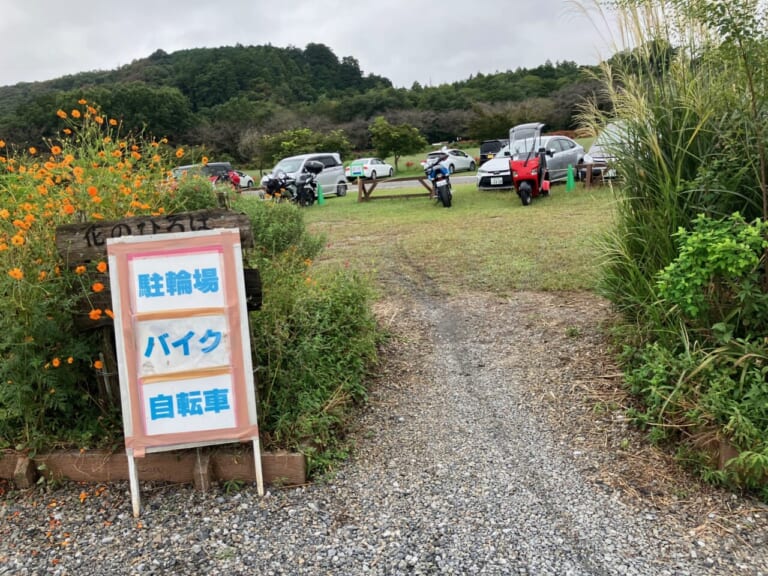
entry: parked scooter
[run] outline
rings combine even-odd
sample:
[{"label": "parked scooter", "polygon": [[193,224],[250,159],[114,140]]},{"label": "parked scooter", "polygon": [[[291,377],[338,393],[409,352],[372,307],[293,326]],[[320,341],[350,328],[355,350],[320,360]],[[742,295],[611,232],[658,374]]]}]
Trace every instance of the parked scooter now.
[{"label": "parked scooter", "polygon": [[449,176],[450,172],[448,168],[440,163],[448,158],[447,154],[431,159],[424,167],[425,174],[432,184],[433,196],[445,207],[451,207],[452,201],[452,189]]},{"label": "parked scooter", "polygon": [[288,200],[303,207],[310,206],[318,199],[317,188],[317,176],[322,170],[324,166],[321,162],[309,161],[305,163],[304,170],[297,178],[292,178],[282,171],[277,172],[264,180],[265,196],[278,201]]},{"label": "parked scooter", "polygon": [[548,196],[550,189],[550,184],[547,171],[547,152],[542,145],[541,133],[545,125],[541,123],[528,123],[513,127],[510,131],[510,139],[509,148],[513,155],[510,161],[510,168],[514,187],[524,206],[528,206],[534,198],[540,195]]}]

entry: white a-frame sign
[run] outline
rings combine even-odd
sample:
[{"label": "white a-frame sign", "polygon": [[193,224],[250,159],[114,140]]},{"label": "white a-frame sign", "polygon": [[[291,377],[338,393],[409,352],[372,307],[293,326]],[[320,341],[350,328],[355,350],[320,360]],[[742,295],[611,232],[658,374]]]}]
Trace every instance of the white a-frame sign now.
[{"label": "white a-frame sign", "polygon": [[139,480],[135,459],[148,453],[232,442],[253,442],[258,492],[263,496],[263,486],[255,395],[239,230],[218,229],[192,232],[114,238],[107,241],[125,439],[134,517],[140,514]]}]

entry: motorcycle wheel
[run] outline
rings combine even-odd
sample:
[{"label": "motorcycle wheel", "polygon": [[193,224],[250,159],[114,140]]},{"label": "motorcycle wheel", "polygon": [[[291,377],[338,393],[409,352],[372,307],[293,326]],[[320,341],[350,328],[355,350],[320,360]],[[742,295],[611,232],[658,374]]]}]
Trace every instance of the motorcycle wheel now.
[{"label": "motorcycle wheel", "polygon": [[530,205],[532,198],[532,193],[529,183],[523,182],[520,186],[518,193],[521,200],[523,206],[527,206]]},{"label": "motorcycle wheel", "polygon": [[312,206],[314,204],[315,198],[314,192],[310,188],[304,191],[303,197],[303,201],[302,205],[306,207]]},{"label": "motorcycle wheel", "polygon": [[444,208],[451,207],[452,196],[451,191],[449,186],[442,186],[438,192],[440,201]]}]

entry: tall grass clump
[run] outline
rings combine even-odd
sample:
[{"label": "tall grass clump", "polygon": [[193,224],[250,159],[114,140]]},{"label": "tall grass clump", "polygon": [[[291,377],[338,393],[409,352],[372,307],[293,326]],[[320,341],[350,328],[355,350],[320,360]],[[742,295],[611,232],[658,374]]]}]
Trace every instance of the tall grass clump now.
[{"label": "tall grass clump", "polygon": [[768,107],[768,24],[763,3],[753,0],[623,0],[607,3],[616,10],[625,44],[630,46],[602,64],[599,75],[611,110],[586,105],[581,120],[595,132],[610,122],[620,122],[627,138],[614,146],[619,174],[617,227],[604,240],[605,260],[600,289],[623,314],[628,326],[627,373],[632,388],[647,402],[641,421],[653,429],[655,437],[694,443],[698,436],[713,433],[729,440],[752,459],[726,468],[728,473],[712,474],[711,461],[702,460],[709,477],[755,486],[755,479],[768,474],[768,436],[764,407],[766,384],[761,366],[766,329],[765,229],[761,224],[768,216],[766,189],[766,123]]},{"label": "tall grass clump", "polygon": [[346,455],[345,430],[354,407],[366,398],[365,381],[377,358],[377,346],[380,337],[372,311],[373,291],[370,279],[343,267],[317,273],[312,264],[323,248],[325,238],[309,234],[304,223],[302,210],[293,204],[267,202],[251,198],[242,198],[235,201],[234,208],[248,214],[253,226],[256,247],[248,259],[260,269],[263,288],[263,309],[251,314],[252,345],[254,349],[260,410],[260,427],[266,448],[286,448],[302,452],[307,456],[310,475],[325,470]]}]

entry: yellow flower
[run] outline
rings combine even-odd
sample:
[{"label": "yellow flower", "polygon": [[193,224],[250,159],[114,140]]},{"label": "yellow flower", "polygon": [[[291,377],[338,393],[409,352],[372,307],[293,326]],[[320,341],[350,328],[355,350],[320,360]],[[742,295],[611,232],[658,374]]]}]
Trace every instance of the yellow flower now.
[{"label": "yellow flower", "polygon": [[10,215],[9,211],[6,209],[0,209],[0,218],[4,219],[8,219]]},{"label": "yellow flower", "polygon": [[15,280],[19,280],[23,279],[24,275],[22,271],[18,268],[13,268],[8,272],[9,276]]}]

